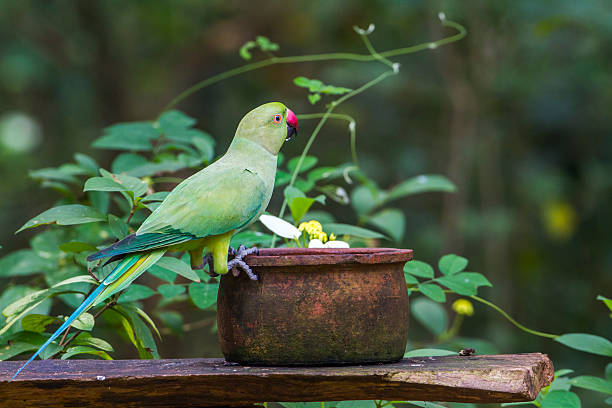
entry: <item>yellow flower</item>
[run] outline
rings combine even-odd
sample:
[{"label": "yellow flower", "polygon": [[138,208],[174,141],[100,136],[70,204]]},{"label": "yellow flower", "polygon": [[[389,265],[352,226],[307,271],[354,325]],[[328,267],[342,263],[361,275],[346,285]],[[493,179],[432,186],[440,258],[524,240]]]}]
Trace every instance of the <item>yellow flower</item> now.
[{"label": "yellow flower", "polygon": [[318,234],[324,233],[322,229],[322,225],[317,221],[316,220],[313,220],[299,224],[298,229],[300,231],[304,231],[304,230],[308,233],[309,237],[309,239],[318,238]]},{"label": "yellow flower", "polygon": [[544,210],[544,221],[548,234],[553,238],[559,240],[565,240],[571,237],[576,229],[577,221],[577,217],[575,209],[570,203],[561,201],[547,204]]},{"label": "yellow flower", "polygon": [[336,240],[337,236],[336,238],[335,234],[331,233],[328,238],[329,241],[333,241]]},{"label": "yellow flower", "polygon": [[472,316],[474,312],[473,306],[471,302],[469,300],[465,299],[457,299],[452,305],[452,309],[457,313],[461,315]]}]

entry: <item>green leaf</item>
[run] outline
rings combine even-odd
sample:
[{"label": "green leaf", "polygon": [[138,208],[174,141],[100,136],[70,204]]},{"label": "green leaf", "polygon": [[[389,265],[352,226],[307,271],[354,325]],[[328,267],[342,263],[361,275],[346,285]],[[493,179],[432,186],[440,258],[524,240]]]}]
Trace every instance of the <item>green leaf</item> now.
[{"label": "green leaf", "polygon": [[30,249],[17,250],[19,251],[12,252],[0,259],[0,277],[13,277],[33,274],[41,272],[50,266],[48,261],[38,256],[36,252]]},{"label": "green leaf", "polygon": [[87,193],[88,199],[93,207],[102,213],[107,213],[110,205],[110,197],[109,193],[105,192],[95,191],[91,191]]},{"label": "green leaf", "polygon": [[453,254],[448,254],[441,257],[438,264],[440,271],[445,275],[451,275],[464,270],[468,263],[467,259],[457,255]]},{"label": "green leaf", "polygon": [[271,52],[280,50],[279,49],[279,45],[275,43],[270,41],[267,37],[263,36],[257,36],[256,38],[256,42],[259,47],[262,51],[267,51]]},{"label": "green leaf", "polygon": [[185,293],[185,287],[183,286],[171,284],[164,284],[157,287],[158,292],[164,297],[167,298],[172,298],[176,296],[178,296],[184,293]]},{"label": "green leaf", "polygon": [[405,216],[399,209],[385,209],[371,216],[367,219],[367,223],[379,228],[386,233],[397,242],[401,241],[404,235],[405,227]]},{"label": "green leaf", "polygon": [[406,272],[404,272],[405,282],[408,284],[415,285],[419,283],[418,279],[417,279],[411,275]]},{"label": "green leaf", "polygon": [[21,319],[21,326],[25,331],[36,332],[40,333],[45,331],[46,326],[58,320],[60,320],[55,317],[38,314],[29,314]]},{"label": "green leaf", "polygon": [[446,301],[446,296],[442,288],[435,284],[420,284],[418,287],[420,292],[424,295],[433,300],[437,302],[442,303]]},{"label": "green leaf", "polygon": [[[299,173],[305,172],[313,168],[317,164],[318,160],[315,156],[305,156],[301,166],[300,167]],[[290,173],[294,172],[300,159],[300,155],[289,160],[287,167]]]},{"label": "green leaf", "polygon": [[162,192],[157,192],[147,195],[142,198],[142,202],[146,202],[161,201],[165,200],[165,198],[171,193],[167,191],[160,191]]},{"label": "green leaf", "polygon": [[[612,299],[607,298],[601,295],[598,295],[596,299],[602,301],[608,308],[612,313],[612,311]],[[611,318],[612,316],[612,314],[611,313]]]},{"label": "green leaf", "polygon": [[591,376],[579,376],[571,379],[570,381],[572,385],[581,388],[599,392],[603,393],[612,394],[612,381],[597,377]]},{"label": "green leaf", "polygon": [[386,236],[378,232],[374,231],[368,229],[347,224],[335,223],[324,223],[323,226],[323,230],[329,234],[332,233],[336,235],[336,236],[347,235],[354,237],[369,239],[388,239]]},{"label": "green leaf", "polygon": [[477,295],[477,288],[481,286],[492,286],[491,284],[482,274],[473,272],[461,272],[456,274],[444,276],[436,279],[439,283],[458,294],[467,296]]},{"label": "green leaf", "polygon": [[554,339],[558,342],[568,347],[585,352],[612,357],[612,342],[605,338],[591,334],[575,333],[568,334],[564,334]]},{"label": "green leaf", "polygon": [[145,322],[151,327],[158,337],[160,339],[161,339],[161,335],[154,322],[150,316],[140,308],[136,306],[132,305],[124,305],[123,307],[129,311],[134,312]]},{"label": "green leaf", "polygon": [[248,61],[253,57],[249,51],[249,50],[256,47],[256,43],[253,41],[247,41],[239,50],[239,54],[243,59]]},{"label": "green leaf", "polygon": [[198,276],[191,268],[188,264],[178,259],[170,257],[162,257],[155,265],[159,267],[176,273],[186,278],[195,282],[199,282],[201,280]]},{"label": "green leaf", "polygon": [[130,191],[139,197],[143,195],[148,191],[148,185],[138,178],[126,175],[117,174],[113,174],[101,169],[99,170],[104,177],[93,177],[87,180],[85,183],[83,191],[94,191],[121,192]]},{"label": "green leaf", "polygon": [[434,271],[432,267],[428,264],[424,262],[415,260],[407,261],[404,267],[404,271],[412,275],[423,278],[428,278],[430,279],[434,277]]},{"label": "green leaf", "polygon": [[279,187],[290,182],[291,178],[291,174],[288,173],[282,170],[277,170],[275,178],[275,187]]},{"label": "green leaf", "polygon": [[294,84],[299,87],[308,88],[309,92],[317,94],[320,93],[338,95],[350,92],[352,89],[342,87],[338,87],[330,85],[324,85],[321,80],[313,79],[309,79],[305,77],[301,76],[294,79]]},{"label": "green leaf", "polygon": [[308,96],[307,97],[309,102],[313,105],[314,105],[321,99],[321,95],[319,93],[316,93],[312,94],[308,94]]},{"label": "green leaf", "polygon": [[219,284],[191,283],[188,289],[189,295],[191,299],[196,306],[201,309],[205,309],[215,304],[217,299],[217,295]]},{"label": "green leaf", "polygon": [[[29,332],[22,332],[24,331],[13,334],[9,339],[10,344],[0,347],[0,361],[6,360],[10,358],[26,352],[35,352],[48,338],[48,336],[39,333]],[[57,353],[61,349],[57,344],[57,342],[52,342],[40,355],[41,359],[45,359]]]},{"label": "green leaf", "polygon": [[380,191],[373,190],[372,188],[364,186],[357,186],[351,193],[351,203],[354,208],[359,215],[363,215],[368,213],[376,207],[381,204],[384,197],[384,193]]},{"label": "green leaf", "polygon": [[113,310],[120,314],[122,318],[121,322],[128,336],[137,349],[141,359],[146,359],[159,358],[155,341],[149,327],[143,321],[137,312],[136,308],[131,308],[126,305],[116,306]]},{"label": "green leaf", "polygon": [[200,153],[203,160],[209,163],[214,157],[214,148],[215,144],[214,139],[207,134],[198,131],[198,135],[193,135],[191,141]]},{"label": "green leaf", "polygon": [[35,352],[40,346],[27,343],[12,340],[10,344],[0,347],[0,361],[4,361],[23,353],[28,352]]},{"label": "green leaf", "polygon": [[159,126],[164,133],[170,133],[192,127],[196,123],[195,119],[190,117],[184,113],[180,111],[176,110],[170,110],[163,113],[160,117],[158,121]]},{"label": "green leaf", "polygon": [[169,283],[173,283],[175,280],[177,276],[177,274],[167,269],[162,268],[155,265],[152,265],[148,270],[148,272],[156,277]]},{"label": "green leaf", "polygon": [[58,247],[64,252],[73,253],[79,253],[89,251],[97,251],[98,249],[94,246],[88,243],[75,241],[71,241],[63,244]]},{"label": "green leaf", "polygon": [[407,180],[401,183],[392,189],[387,196],[386,201],[390,201],[402,197],[418,193],[429,192],[452,192],[456,191],[456,186],[449,180],[445,177],[440,175],[420,175]]},{"label": "green leaf", "polygon": [[296,223],[307,213],[310,208],[315,202],[319,202],[325,205],[325,196],[321,195],[314,198],[306,197],[302,191],[292,186],[285,187],[284,194],[286,199],[292,215],[292,217]]},{"label": "green leaf", "polygon": [[555,390],[548,393],[545,397],[542,403],[541,408],[581,408],[581,403],[579,397],[574,393],[569,391],[559,390]]},{"label": "green leaf", "polygon": [[265,244],[269,244],[271,241],[273,236],[271,234],[267,234],[257,231],[246,230],[238,233],[233,236],[230,244],[232,247],[236,247],[240,245],[243,245],[248,248],[249,247]]},{"label": "green leaf", "polygon": [[113,352],[114,350],[111,344],[104,340],[99,338],[92,337],[90,333],[84,332],[78,335],[72,343],[74,345],[81,345],[90,346],[109,352]]},{"label": "green leaf", "polygon": [[80,153],[75,153],[74,158],[76,162],[80,165],[80,167],[87,171],[88,175],[94,175],[98,174],[99,164],[92,158],[84,154]]},{"label": "green leaf", "polygon": [[330,85],[326,85],[322,87],[321,87],[319,91],[319,92],[323,94],[338,95],[344,94],[352,91],[352,89],[343,87],[339,87]]},{"label": "green leaf", "polygon": [[67,349],[67,350],[61,357],[62,361],[76,355],[87,354],[94,355],[102,358],[106,360],[112,360],[112,358],[106,351],[95,349],[91,347],[83,346],[75,346]]},{"label": "green leaf", "polygon": [[117,156],[112,163],[111,168],[112,172],[116,174],[127,173],[132,170],[139,167],[150,163],[145,157],[138,154],[132,153],[122,153]]},{"label": "green leaf", "polygon": [[32,170],[29,171],[29,177],[35,180],[51,180],[62,181],[72,183],[78,183],[79,180],[75,177],[72,173],[64,171],[60,169],[52,168],[42,168],[44,169]]},{"label": "green leaf", "polygon": [[605,369],[605,377],[607,381],[612,381],[612,363],[608,363]]},{"label": "green leaf", "polygon": [[15,232],[18,233],[26,229],[37,227],[43,225],[55,223],[58,225],[71,225],[102,221],[106,219],[105,216],[94,208],[78,204],[72,204],[68,205],[64,205],[52,208],[31,219]]},{"label": "green leaf", "polygon": [[411,312],[413,317],[433,334],[436,336],[440,336],[446,329],[448,324],[448,319],[447,314],[443,307],[437,303],[428,299],[421,297],[419,297],[412,302],[411,307]]},{"label": "green leaf", "polygon": [[146,286],[138,284],[133,283],[123,292],[119,298],[118,303],[125,303],[137,301],[146,299],[156,294],[154,290]]},{"label": "green leaf", "polygon": [[93,315],[89,313],[85,312],[85,313],[81,314],[78,318],[74,320],[71,326],[79,330],[91,331],[93,328],[95,323]]},{"label": "green leaf", "polygon": [[4,308],[2,314],[7,318],[5,322],[4,327],[0,328],[0,336],[7,332],[14,324],[49,298],[62,294],[74,292],[62,287],[81,282],[88,283],[96,283],[90,276],[77,276],[60,282],[47,289],[36,291],[26,294]]},{"label": "green leaf", "polygon": [[573,373],[575,371],[571,369],[563,369],[555,371],[554,376],[556,378],[565,376]]},{"label": "green leaf", "polygon": [[457,355],[457,352],[441,349],[433,349],[426,348],[422,349],[417,349],[406,352],[404,355],[405,358],[421,357],[434,356],[440,356]]},{"label": "green leaf", "polygon": [[110,126],[104,129],[104,135],[95,141],[92,146],[96,148],[117,150],[140,151],[148,151],[152,150],[152,140],[160,136],[158,131],[154,127],[152,122],[133,122],[131,123],[122,123]]},{"label": "green leaf", "polygon": [[112,214],[108,214],[108,219],[109,227],[112,233],[116,238],[120,240],[124,238],[129,235],[129,228],[125,221],[118,217]]}]

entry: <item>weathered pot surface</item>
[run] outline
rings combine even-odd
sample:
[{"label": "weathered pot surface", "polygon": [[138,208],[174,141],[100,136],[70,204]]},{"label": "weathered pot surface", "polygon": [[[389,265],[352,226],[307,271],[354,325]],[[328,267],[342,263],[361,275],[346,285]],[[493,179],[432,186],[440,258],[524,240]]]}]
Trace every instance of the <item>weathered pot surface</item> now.
[{"label": "weathered pot surface", "polygon": [[259,277],[259,281],[251,281],[244,273],[237,277],[226,275],[221,278],[217,307],[219,337],[226,360],[246,365],[326,365],[392,362],[401,359],[405,351],[408,335],[409,300],[403,272],[403,264],[412,258],[412,250],[385,248],[312,249],[304,248],[280,248],[276,249],[261,249],[258,256],[251,255],[245,259]]}]

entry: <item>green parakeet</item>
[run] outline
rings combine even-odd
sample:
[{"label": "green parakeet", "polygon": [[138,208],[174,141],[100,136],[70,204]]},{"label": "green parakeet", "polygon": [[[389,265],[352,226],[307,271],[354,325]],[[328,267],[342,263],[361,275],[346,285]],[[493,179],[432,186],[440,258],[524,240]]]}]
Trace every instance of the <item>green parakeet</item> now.
[{"label": "green parakeet", "polygon": [[281,103],[271,102],[260,106],[247,113],[240,122],[232,142],[225,155],[209,166],[181,182],[143,223],[136,233],[88,257],[89,261],[112,257],[122,260],[115,268],[38,350],[14,375],[13,379],[43,350],[65,330],[84,312],[126,287],[163,256],[166,251],[188,251],[192,268],[201,269],[209,262],[211,273],[224,274],[230,269],[241,268],[253,279],[257,279],[241,258],[257,250],[241,247],[228,264],[229,241],[235,232],[258,219],[269,203],[274,185],[278,154],[283,143],[297,133],[298,123],[295,114]]}]

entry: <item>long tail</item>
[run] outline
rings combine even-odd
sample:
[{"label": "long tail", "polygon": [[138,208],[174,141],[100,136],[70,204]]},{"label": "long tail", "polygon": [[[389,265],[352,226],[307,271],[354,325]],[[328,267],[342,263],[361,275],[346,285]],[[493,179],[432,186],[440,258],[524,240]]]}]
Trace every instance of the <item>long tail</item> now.
[{"label": "long tail", "polygon": [[100,284],[81,304],[69,317],[33,355],[13,376],[10,381],[14,380],[21,371],[28,365],[52,342],[78,318],[83,313],[93,306],[97,305],[112,295],[122,290],[160,259],[166,251],[166,249],[158,250],[129,256],[123,259],[117,266]]}]

